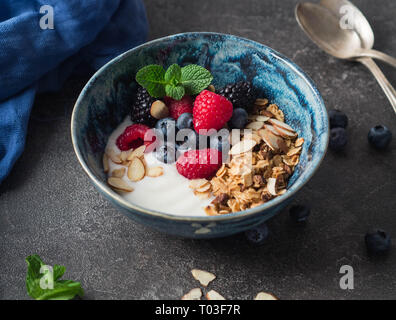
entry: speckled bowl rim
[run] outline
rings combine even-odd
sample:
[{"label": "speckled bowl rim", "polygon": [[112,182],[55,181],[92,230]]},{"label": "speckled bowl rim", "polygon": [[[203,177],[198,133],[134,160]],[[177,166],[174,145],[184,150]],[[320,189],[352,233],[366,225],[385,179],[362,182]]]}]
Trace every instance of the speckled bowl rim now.
[{"label": "speckled bowl rim", "polygon": [[[87,83],[80,94],[76,102],[72,113],[71,122],[71,127],[72,143],[79,162],[90,179],[97,188],[115,202],[120,204],[124,209],[128,209],[155,217],[173,221],[198,222],[216,222],[248,218],[266,210],[275,207],[295,195],[309,181],[319,168],[326,154],[329,141],[329,121],[326,108],[322,97],[312,80],[304,71],[289,59],[275,50],[269,47],[255,41],[233,35],[210,32],[188,32],[171,35],[153,40],[131,49],[111,60],[96,72]],[[314,93],[323,110],[322,115],[326,117],[325,122],[328,129],[322,133],[326,135],[326,144],[324,149],[318,151],[319,158],[314,162],[310,169],[311,171],[302,182],[299,176],[294,183],[295,188],[291,191],[288,190],[285,194],[274,199],[258,207],[230,214],[218,216],[184,216],[174,215],[144,208],[134,204],[124,199],[96,177],[85,162],[78,147],[77,138],[76,114],[88,88],[101,76],[104,70],[128,56],[132,52],[175,37],[188,37],[195,35],[229,37],[245,43],[249,43],[268,51],[288,66],[300,77],[305,80]]]}]

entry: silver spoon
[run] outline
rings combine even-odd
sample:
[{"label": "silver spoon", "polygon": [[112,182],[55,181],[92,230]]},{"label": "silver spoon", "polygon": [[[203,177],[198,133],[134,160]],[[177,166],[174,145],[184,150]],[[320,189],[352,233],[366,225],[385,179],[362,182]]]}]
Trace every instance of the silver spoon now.
[{"label": "silver spoon", "polygon": [[[367,67],[373,74],[388,98],[396,114],[396,91],[376,64],[371,57],[374,56],[396,67],[396,59],[387,55],[371,49],[374,43],[374,35],[372,29],[363,15],[353,4],[346,0],[322,0],[321,5],[310,3],[299,3],[296,8],[295,14],[298,22],[301,27],[310,38],[314,42],[327,53],[341,59],[346,59],[359,61]],[[349,9],[349,17],[353,17],[345,27],[341,26],[342,20],[346,13]]]}]

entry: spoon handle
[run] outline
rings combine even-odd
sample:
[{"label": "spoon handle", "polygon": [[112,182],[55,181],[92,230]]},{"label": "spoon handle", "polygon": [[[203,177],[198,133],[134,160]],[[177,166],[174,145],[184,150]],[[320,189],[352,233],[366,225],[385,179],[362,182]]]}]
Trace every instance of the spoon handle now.
[{"label": "spoon handle", "polygon": [[375,50],[371,49],[369,50],[365,50],[362,55],[363,56],[377,59],[382,61],[396,68],[396,58],[382,52]]},{"label": "spoon handle", "polygon": [[365,65],[372,73],[385,93],[389,100],[396,114],[396,91],[387,79],[376,63],[370,58],[361,58],[357,60]]}]

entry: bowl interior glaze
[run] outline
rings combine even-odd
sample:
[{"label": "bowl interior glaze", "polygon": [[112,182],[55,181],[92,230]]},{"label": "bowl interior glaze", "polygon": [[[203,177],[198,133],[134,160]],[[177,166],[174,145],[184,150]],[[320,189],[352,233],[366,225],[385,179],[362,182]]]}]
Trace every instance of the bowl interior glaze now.
[{"label": "bowl interior glaze", "polygon": [[[76,153],[83,167],[97,188],[114,202],[120,204],[127,209],[153,214],[160,214],[163,218],[171,215],[150,211],[126,202],[106,185],[106,175],[103,170],[102,156],[109,136],[130,111],[136,88],[134,78],[136,73],[140,68],[149,64],[159,64],[167,67],[175,63],[181,65],[198,64],[210,70],[213,74],[215,87],[220,88],[228,84],[243,80],[251,81],[262,97],[266,97],[272,102],[278,104],[285,114],[286,120],[305,140],[300,162],[289,183],[288,191],[282,196],[250,211],[262,211],[278,204],[290,197],[307,182],[319,166],[327,149],[329,130],[327,112],[320,94],[308,76],[292,62],[272,49],[256,42],[234,36],[210,33],[186,33],[167,37],[150,42],[129,51],[110,62],[96,73],[83,90],[76,104],[72,119],[72,137]],[[226,219],[248,213],[242,212],[221,218]],[[219,217],[202,217],[206,220],[214,220]]]}]

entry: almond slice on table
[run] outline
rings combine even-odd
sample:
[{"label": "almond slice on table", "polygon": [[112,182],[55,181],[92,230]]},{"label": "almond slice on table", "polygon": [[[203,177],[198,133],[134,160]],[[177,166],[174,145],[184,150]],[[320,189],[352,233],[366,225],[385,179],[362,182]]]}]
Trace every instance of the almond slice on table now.
[{"label": "almond slice on table", "polygon": [[120,178],[112,177],[111,176],[108,180],[108,184],[114,189],[119,191],[128,192],[133,192],[134,190],[133,188],[128,185],[125,181]]},{"label": "almond slice on table", "polygon": [[276,191],[276,184],[277,180],[274,178],[269,178],[267,183],[267,187],[268,191],[271,195],[276,196],[278,195]]},{"label": "almond slice on table", "polygon": [[207,300],[227,300],[224,297],[214,290],[210,290],[206,295]]},{"label": "almond slice on table", "polygon": [[270,119],[269,122],[273,125],[280,128],[295,134],[296,133],[294,129],[290,126],[287,124],[276,119]]},{"label": "almond slice on table", "polygon": [[202,286],[207,287],[209,283],[213,281],[216,277],[215,275],[209,272],[197,269],[192,269],[191,272],[195,280],[199,281]]},{"label": "almond slice on table", "polygon": [[200,288],[195,288],[191,290],[180,299],[182,300],[201,300],[202,294],[202,292]]},{"label": "almond slice on table", "polygon": [[121,178],[123,177],[126,171],[126,168],[121,168],[114,170],[111,175],[112,177]]},{"label": "almond slice on table", "polygon": [[253,140],[246,139],[246,140],[241,141],[232,147],[229,153],[231,155],[237,155],[245,153],[251,151],[257,144],[257,142]]},{"label": "almond slice on table", "polygon": [[103,155],[103,168],[105,173],[108,173],[110,169],[109,164],[109,158],[107,154],[105,152]]},{"label": "almond slice on table", "polygon": [[249,123],[246,127],[246,129],[258,130],[262,128],[263,128],[264,124],[265,123],[260,121],[257,121]]},{"label": "almond slice on table", "polygon": [[278,298],[273,295],[269,293],[261,292],[259,292],[254,299],[255,300],[279,300]]},{"label": "almond slice on table", "polygon": [[155,178],[163,175],[164,173],[164,169],[162,167],[158,166],[159,167],[153,167],[148,169],[147,171],[147,175],[148,177],[152,177]]},{"label": "almond slice on table", "polygon": [[145,175],[145,167],[142,161],[138,158],[134,157],[131,162],[128,168],[128,177],[131,181],[135,182],[139,181],[143,179]]},{"label": "almond slice on table", "polygon": [[151,106],[150,113],[152,117],[159,120],[165,118],[169,116],[169,110],[165,103],[159,100],[156,100]]},{"label": "almond slice on table", "polygon": [[130,161],[134,159],[132,158],[140,158],[144,156],[144,153],[146,149],[146,147],[144,144],[136,149],[128,156],[127,160]]}]

